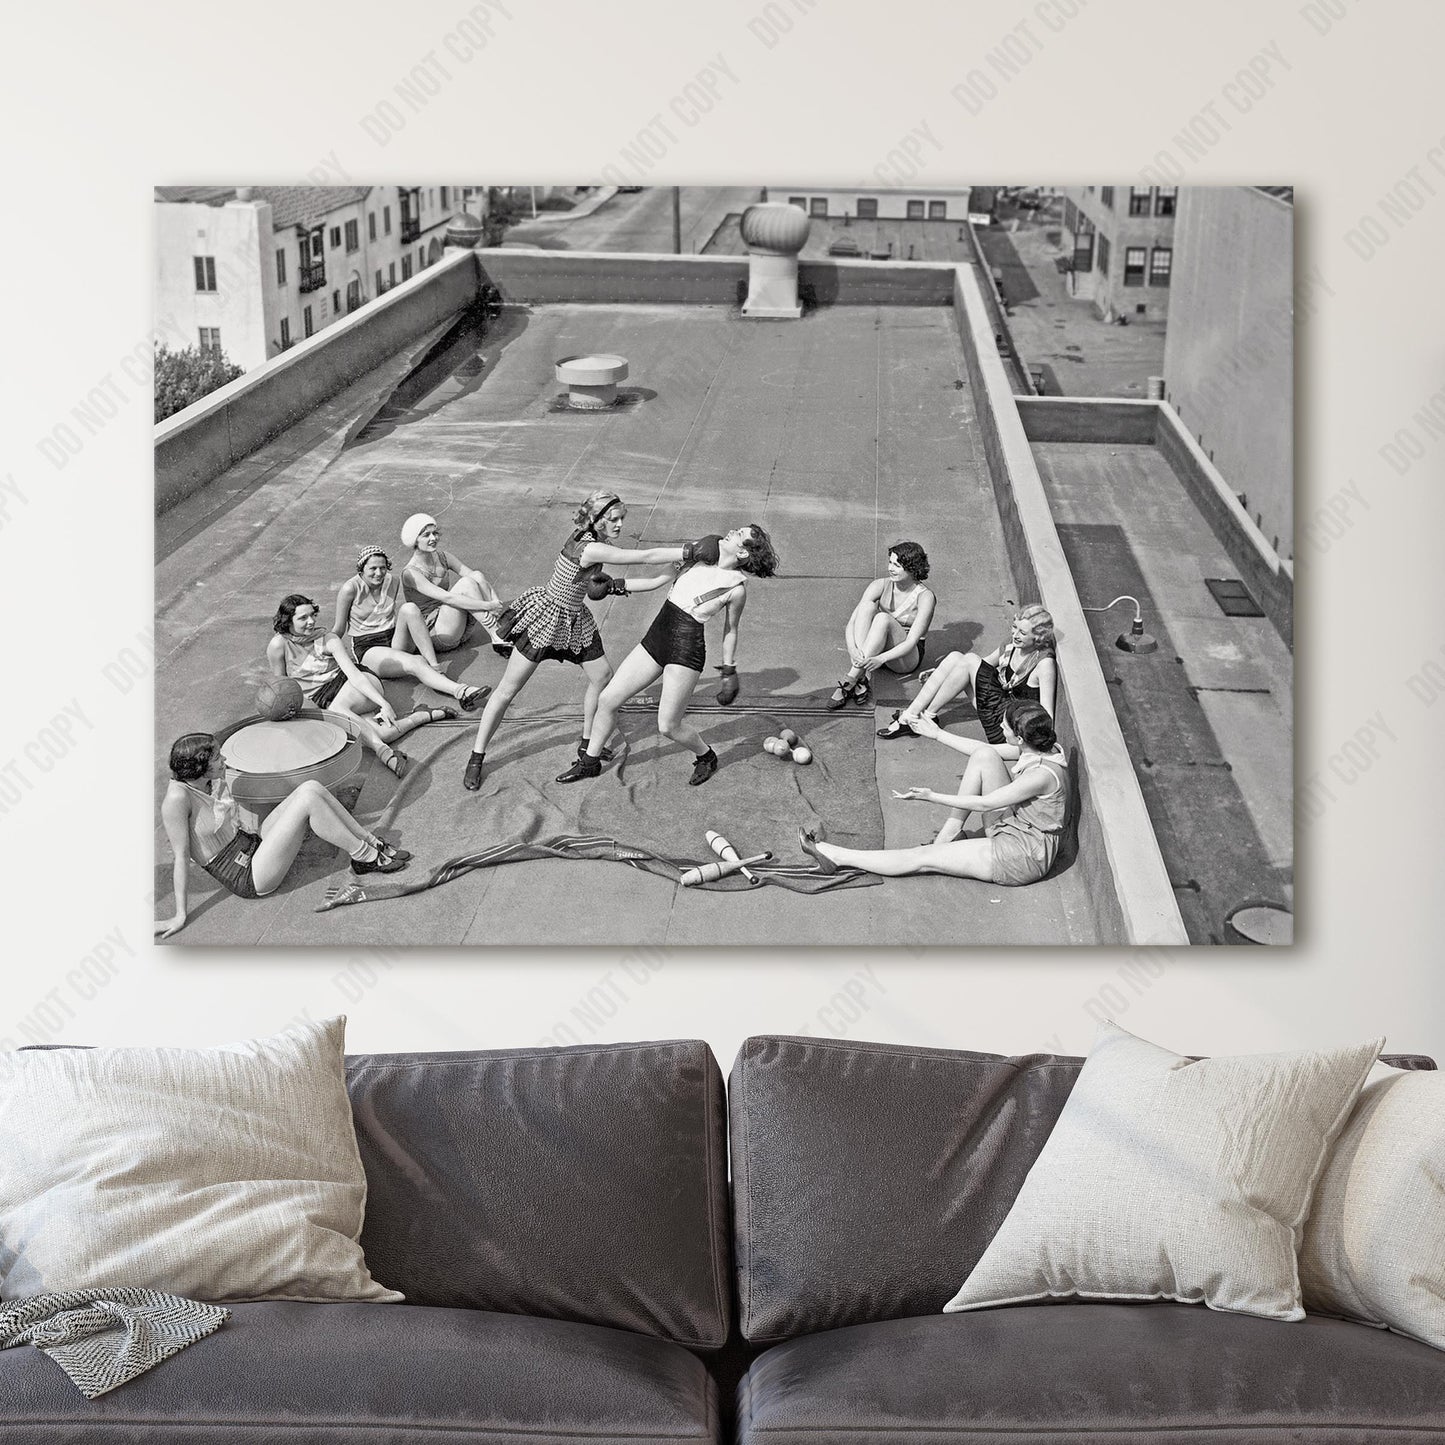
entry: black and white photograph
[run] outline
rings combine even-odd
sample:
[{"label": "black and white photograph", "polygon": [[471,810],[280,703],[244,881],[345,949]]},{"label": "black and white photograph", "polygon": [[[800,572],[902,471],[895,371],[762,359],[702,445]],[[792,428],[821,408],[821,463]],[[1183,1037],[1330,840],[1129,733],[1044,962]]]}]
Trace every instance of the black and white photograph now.
[{"label": "black and white photograph", "polygon": [[800,182],[753,187],[527,186],[157,187],[157,624],[158,932],[194,943],[616,943],[1279,944],[1292,939],[1293,198],[1290,186],[994,185],[847,190]]}]

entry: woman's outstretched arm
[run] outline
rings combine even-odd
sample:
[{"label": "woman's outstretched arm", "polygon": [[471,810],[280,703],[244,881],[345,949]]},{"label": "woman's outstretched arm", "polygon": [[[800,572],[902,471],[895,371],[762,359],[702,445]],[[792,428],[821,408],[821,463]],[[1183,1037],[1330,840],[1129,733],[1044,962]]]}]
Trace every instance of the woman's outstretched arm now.
[{"label": "woman's outstretched arm", "polygon": [[639,549],[621,548],[608,543],[594,541],[584,545],[579,560],[584,567],[599,563],[614,565],[627,565],[634,564],[657,565],[682,562],[684,550],[681,545]]}]

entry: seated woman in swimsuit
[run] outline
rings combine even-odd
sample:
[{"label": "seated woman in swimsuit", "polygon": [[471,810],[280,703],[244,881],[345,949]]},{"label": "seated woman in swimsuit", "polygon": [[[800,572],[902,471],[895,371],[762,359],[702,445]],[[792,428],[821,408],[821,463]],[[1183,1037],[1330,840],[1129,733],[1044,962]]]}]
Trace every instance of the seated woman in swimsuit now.
[{"label": "seated woman in swimsuit", "polygon": [[392,773],[401,778],[408,759],[389,745],[425,723],[459,717],[458,711],[448,708],[420,708],[398,719],[375,675],[360,668],[343,638],[321,626],[317,603],[302,594],[290,594],[281,600],[273,622],[274,633],[265,653],[274,675],[296,679],[310,707],[342,713],[356,724],[358,737]]},{"label": "seated woman in swimsuit", "polygon": [[[700,560],[688,565],[673,583],[670,593],[640,644],[624,660],[598,702],[588,747],[557,781],[565,784],[600,775],[605,742],[614,728],[617,712],[627,700],[662,678],[656,726],[663,737],[683,743],[696,757],[689,785],[704,784],[718,768],[717,754],[685,720],[688,705],[706,662],[704,623],[719,612],[726,612],[720,669],[724,680],[717,700],[729,705],[737,697],[736,654],[740,622],[745,602],[747,576],[772,577],[779,559],[766,532],[754,523],[693,545],[700,557],[715,557],[715,561]],[[665,577],[651,580],[653,587],[667,581]],[[633,584],[634,590],[644,590],[641,580]],[[713,541],[717,551],[703,545]]]},{"label": "seated woman in swimsuit", "polygon": [[356,575],[344,582],[338,592],[333,631],[348,642],[357,662],[383,680],[408,677],[456,700],[465,711],[474,711],[491,691],[490,687],[475,687],[454,681],[439,670],[432,639],[418,604],[403,600],[402,580],[392,572],[388,554],[376,544],[367,544],[357,558]]},{"label": "seated woman in swimsuit", "polygon": [[412,551],[403,569],[403,582],[408,595],[417,602],[436,651],[452,651],[461,644],[471,618],[475,617],[491,638],[494,652],[509,657],[512,648],[494,632],[493,623],[504,604],[481,570],[471,568],[440,546],[441,532],[437,521],[428,514],[418,513],[408,518],[401,529],[401,542]]},{"label": "seated woman in swimsuit", "polygon": [[973,652],[950,652],[925,679],[919,693],[908,708],[894,713],[893,720],[876,735],[886,740],[919,735],[916,726],[919,718],[935,719],[944,706],[964,693],[971,698],[988,741],[996,746],[1004,741],[1001,724],[1004,705],[1013,698],[1039,703],[1052,718],[1056,707],[1057,671],[1053,618],[1039,603],[1020,608],[1012,623],[1009,639],[984,658]]},{"label": "seated woman in swimsuit", "polygon": [[881,665],[898,674],[911,673],[922,664],[926,637],[937,605],[934,592],[922,584],[930,573],[926,551],[915,541],[899,541],[888,553],[888,575],[870,583],[849,619],[844,636],[852,663],[827,702],[830,710],[842,709],[850,700],[862,706],[871,700],[871,674]]},{"label": "seated woman in swimsuit", "polygon": [[162,803],[162,818],[173,853],[174,916],[156,923],[158,937],[169,937],[185,926],[189,915],[189,866],[193,861],[236,896],[251,899],[267,896],[280,886],[307,837],[313,832],[349,853],[353,874],[390,873],[402,869],[411,855],[362,828],[350,813],[316,780],[306,780],[269,812],[257,835],[237,826],[238,807],[227,786],[219,748],[213,735],[193,732],[178,739],[171,749],[169,764],[172,776]]},{"label": "seated woman in swimsuit", "polygon": [[[1054,863],[1066,823],[1069,791],[1066,763],[1058,746],[1052,718],[1036,703],[1014,700],[1006,704],[1002,721],[1006,742],[1019,753],[1011,767],[994,745],[939,732],[939,739],[970,757],[957,795],[912,786],[894,797],[946,806],[951,810],[934,843],[912,848],[862,850],[839,847],[823,840],[820,828],[800,832],[800,846],[829,874],[844,865],[892,878],[930,872],[1018,887],[1043,879]],[[985,833],[980,837],[961,837],[962,827],[969,813],[981,814]]]}]

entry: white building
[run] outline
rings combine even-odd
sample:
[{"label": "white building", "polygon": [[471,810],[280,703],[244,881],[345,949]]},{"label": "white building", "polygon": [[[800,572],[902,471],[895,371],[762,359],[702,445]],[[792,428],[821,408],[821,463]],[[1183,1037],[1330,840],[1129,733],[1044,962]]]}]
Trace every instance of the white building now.
[{"label": "white building", "polygon": [[815,218],[830,218],[965,221],[969,218],[970,187],[944,188],[892,189],[880,187],[868,189],[828,189],[815,186],[771,185],[766,188],[766,199],[791,203]]},{"label": "white building", "polygon": [[446,222],[457,212],[485,213],[485,186],[224,187],[180,186],[156,188],[156,301],[158,330],[189,336],[201,347],[219,347],[230,360],[248,371],[399,283],[440,258]]}]

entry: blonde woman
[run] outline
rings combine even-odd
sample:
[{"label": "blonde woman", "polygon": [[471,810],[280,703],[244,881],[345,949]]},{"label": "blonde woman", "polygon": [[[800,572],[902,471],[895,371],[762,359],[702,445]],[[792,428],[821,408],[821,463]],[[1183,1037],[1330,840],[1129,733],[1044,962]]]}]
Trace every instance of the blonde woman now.
[{"label": "blonde woman", "polygon": [[1014,618],[1008,639],[985,657],[973,652],[952,652],[928,675],[919,693],[907,709],[899,710],[878,736],[885,740],[919,735],[914,725],[922,717],[935,721],[940,711],[957,697],[966,696],[975,706],[988,743],[1003,744],[1003,708],[1011,699],[1039,703],[1050,717],[1055,716],[1057,683],[1053,616],[1039,603],[1020,608]]}]

